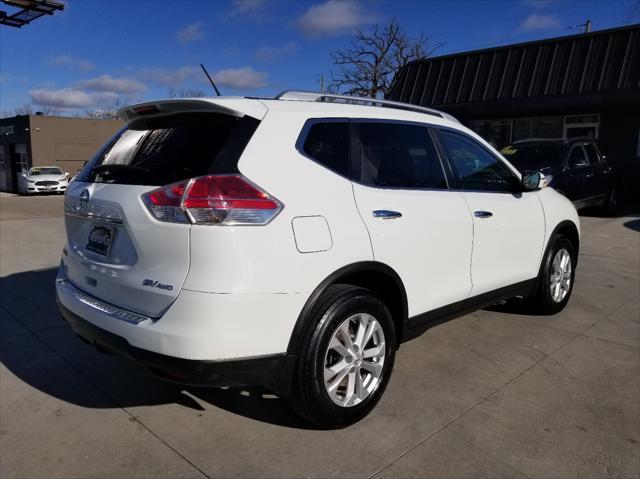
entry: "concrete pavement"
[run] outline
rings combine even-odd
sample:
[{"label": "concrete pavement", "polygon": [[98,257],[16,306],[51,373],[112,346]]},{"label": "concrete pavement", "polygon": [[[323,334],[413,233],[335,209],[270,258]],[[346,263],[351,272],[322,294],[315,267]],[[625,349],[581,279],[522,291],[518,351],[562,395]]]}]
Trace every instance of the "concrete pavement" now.
[{"label": "concrete pavement", "polygon": [[61,197],[2,197],[0,205],[0,478],[132,477],[494,477],[565,478],[638,477],[640,470],[640,218],[631,216],[611,219],[583,216],[583,241],[574,294],[565,312],[553,317],[523,315],[517,301],[497,306],[440,325],[400,348],[391,382],[379,406],[360,423],[341,431],[318,431],[299,421],[281,400],[260,389],[186,389],[153,379],[145,371],[121,358],[102,355],[75,337],[56,313],[53,282],[64,237]]}]

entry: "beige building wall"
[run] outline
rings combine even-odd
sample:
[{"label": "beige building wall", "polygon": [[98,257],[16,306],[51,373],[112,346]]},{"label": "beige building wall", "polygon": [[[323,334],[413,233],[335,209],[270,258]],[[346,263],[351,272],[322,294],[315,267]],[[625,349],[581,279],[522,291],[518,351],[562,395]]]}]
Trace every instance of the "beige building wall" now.
[{"label": "beige building wall", "polygon": [[84,163],[93,157],[97,150],[125,124],[120,120],[100,120],[32,115],[30,121],[31,154],[32,166],[57,166],[72,176],[83,167]]}]

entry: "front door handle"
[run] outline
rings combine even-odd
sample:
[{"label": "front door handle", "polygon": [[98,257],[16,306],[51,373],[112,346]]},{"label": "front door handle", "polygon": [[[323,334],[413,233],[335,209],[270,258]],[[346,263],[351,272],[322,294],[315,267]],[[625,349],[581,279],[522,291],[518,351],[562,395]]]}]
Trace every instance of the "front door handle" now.
[{"label": "front door handle", "polygon": [[375,218],[390,219],[394,219],[402,217],[402,215],[400,212],[387,210],[374,210],[372,213]]},{"label": "front door handle", "polygon": [[492,212],[479,210],[474,212],[474,216],[478,218],[489,218],[493,216]]}]

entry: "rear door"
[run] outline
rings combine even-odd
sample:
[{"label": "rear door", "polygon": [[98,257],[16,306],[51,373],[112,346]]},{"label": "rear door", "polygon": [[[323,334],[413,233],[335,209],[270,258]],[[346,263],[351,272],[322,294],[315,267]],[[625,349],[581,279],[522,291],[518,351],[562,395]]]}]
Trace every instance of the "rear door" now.
[{"label": "rear door", "polygon": [[428,128],[422,125],[393,122],[361,121],[352,123],[352,137],[354,146],[352,151],[353,191],[359,212],[369,232],[375,260],[387,264],[396,271],[403,280],[408,298],[409,315],[414,316],[466,298],[471,290],[470,266],[472,237],[472,221],[465,202],[459,193],[448,188],[446,176]]},{"label": "rear door", "polygon": [[[200,105],[194,112],[193,103],[182,105],[171,102],[148,110],[149,115],[136,117],[102,149],[69,186],[65,202],[65,221],[68,241],[63,258],[68,277],[75,286],[107,302],[153,317],[159,317],[177,296],[189,270],[190,221],[162,222],[157,220],[148,212],[141,195],[158,187],[211,173],[235,173],[239,156],[258,124],[258,120],[235,111],[207,111],[207,105]],[[170,110],[162,111],[164,105]]]},{"label": "rear door", "polygon": [[492,291],[534,278],[537,274],[544,241],[545,225],[542,207],[536,192],[521,192],[520,179],[504,161],[471,136],[458,131],[443,128],[436,131],[439,143],[454,172],[454,181],[465,200],[473,219],[473,246],[471,276],[473,285],[472,296]]}]

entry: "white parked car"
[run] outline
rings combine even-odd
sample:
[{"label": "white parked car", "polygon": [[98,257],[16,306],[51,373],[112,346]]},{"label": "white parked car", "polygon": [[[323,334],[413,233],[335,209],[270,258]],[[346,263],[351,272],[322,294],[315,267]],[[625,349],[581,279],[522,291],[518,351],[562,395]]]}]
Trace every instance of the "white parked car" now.
[{"label": "white parked car", "polygon": [[431,325],[514,296],[526,296],[532,308],[549,315],[564,309],[572,290],[579,249],[579,219],[570,201],[545,185],[543,176],[534,172],[523,176],[485,141],[445,113],[415,106],[375,100],[287,91],[275,99],[221,97],[150,102],[125,108],[120,114],[129,124],[101,149],[70,185],[65,202],[67,239],[56,284],[60,311],[78,335],[102,350],[116,352],[136,360],[156,376],[180,383],[203,386],[261,385],[289,400],[299,414],[322,427],[340,427],[360,420],[375,406],[387,385],[399,344],[423,333]]},{"label": "white parked car", "polygon": [[18,176],[18,191],[22,194],[47,193],[55,192],[58,193],[65,193],[69,184],[68,179],[68,173],[63,173],[59,167],[53,166],[43,166],[41,167],[34,167]]}]

